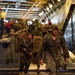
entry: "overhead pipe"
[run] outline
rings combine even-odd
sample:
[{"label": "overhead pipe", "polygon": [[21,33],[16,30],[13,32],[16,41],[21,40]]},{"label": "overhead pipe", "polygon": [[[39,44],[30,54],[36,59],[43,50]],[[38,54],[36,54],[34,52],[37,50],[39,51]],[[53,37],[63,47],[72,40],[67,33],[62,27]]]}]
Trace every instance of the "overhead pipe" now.
[{"label": "overhead pipe", "polygon": [[33,8],[39,1],[40,0],[37,0],[32,6],[25,14],[22,18],[22,19],[26,19],[25,18],[28,14]]},{"label": "overhead pipe", "polygon": [[[24,11],[28,9],[23,9],[11,8],[7,8],[10,10],[20,10],[18,11],[23,10],[24,10]],[[6,8],[0,8],[3,9],[8,9]]]}]

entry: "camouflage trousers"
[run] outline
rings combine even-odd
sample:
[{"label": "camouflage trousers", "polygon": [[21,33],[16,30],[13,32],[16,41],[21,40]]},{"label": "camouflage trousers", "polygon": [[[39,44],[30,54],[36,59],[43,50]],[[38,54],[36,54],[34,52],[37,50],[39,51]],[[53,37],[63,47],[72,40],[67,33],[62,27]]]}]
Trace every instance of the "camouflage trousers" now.
[{"label": "camouflage trousers", "polygon": [[46,52],[46,56],[45,59],[46,57],[45,61],[46,65],[46,69],[49,70],[49,75],[56,75],[58,69],[64,65],[64,60],[62,56],[58,59],[60,60],[55,59],[54,61],[54,59],[50,53],[48,52]]},{"label": "camouflage trousers", "polygon": [[12,60],[10,59],[14,60],[14,52],[15,54],[14,48],[10,49],[10,47],[7,47],[6,59],[6,60],[10,60],[8,61]]}]

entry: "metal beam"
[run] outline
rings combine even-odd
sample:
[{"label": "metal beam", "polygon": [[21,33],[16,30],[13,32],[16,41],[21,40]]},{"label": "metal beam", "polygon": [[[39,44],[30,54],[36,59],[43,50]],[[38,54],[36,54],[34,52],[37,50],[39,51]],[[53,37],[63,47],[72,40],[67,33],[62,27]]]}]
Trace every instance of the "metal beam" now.
[{"label": "metal beam", "polygon": [[[28,10],[26,9],[22,9],[12,8],[8,8],[10,10]],[[6,11],[7,8],[2,8],[0,9],[5,9]]]},{"label": "metal beam", "polygon": [[26,13],[22,18],[22,19],[26,19],[25,18],[27,15],[32,9],[38,2],[40,0],[37,0],[32,6]]}]

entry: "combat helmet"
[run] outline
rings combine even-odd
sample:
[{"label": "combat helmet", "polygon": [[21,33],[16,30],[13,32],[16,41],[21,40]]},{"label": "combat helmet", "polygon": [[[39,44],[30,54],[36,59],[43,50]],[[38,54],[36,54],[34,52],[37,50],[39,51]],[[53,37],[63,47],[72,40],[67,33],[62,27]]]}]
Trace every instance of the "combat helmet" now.
[{"label": "combat helmet", "polygon": [[52,24],[50,27],[49,32],[50,30],[50,32],[54,30],[54,29],[59,30],[58,26],[56,24]]}]

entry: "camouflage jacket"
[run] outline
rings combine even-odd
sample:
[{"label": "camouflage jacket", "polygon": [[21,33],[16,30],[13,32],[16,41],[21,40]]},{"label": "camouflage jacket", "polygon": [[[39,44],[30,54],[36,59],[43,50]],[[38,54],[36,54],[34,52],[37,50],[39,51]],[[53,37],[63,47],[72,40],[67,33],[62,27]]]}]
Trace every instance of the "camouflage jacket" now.
[{"label": "camouflage jacket", "polygon": [[[29,55],[29,54],[32,50],[33,44],[32,45],[32,40],[27,41],[23,39],[21,41],[20,39],[19,47],[19,51],[24,54]],[[24,50],[22,49],[26,48],[26,52],[24,52]]]},{"label": "camouflage jacket", "polygon": [[65,40],[63,36],[59,35],[56,37],[56,40],[53,40],[50,34],[48,34],[44,37],[43,42],[43,50],[49,52],[54,58],[54,59],[58,58],[59,59],[62,54],[62,51],[60,50],[64,50],[63,51],[64,58],[69,57],[68,47],[67,46]]}]

